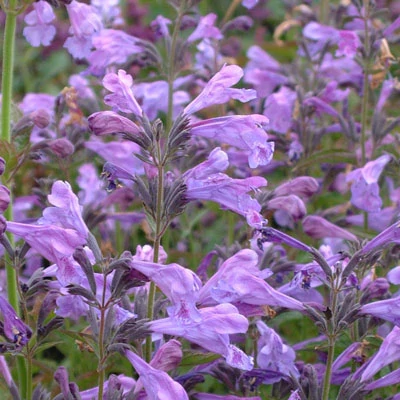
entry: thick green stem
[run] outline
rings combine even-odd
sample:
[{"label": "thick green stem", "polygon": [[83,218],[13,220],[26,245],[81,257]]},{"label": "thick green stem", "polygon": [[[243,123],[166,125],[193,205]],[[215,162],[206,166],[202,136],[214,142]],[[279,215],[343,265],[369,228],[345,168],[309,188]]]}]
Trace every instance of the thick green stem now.
[{"label": "thick green stem", "polygon": [[327,357],[325,374],[324,378],[322,400],[329,400],[330,389],[332,372],[332,367],[334,359],[335,344],[337,336],[336,327],[336,320],[335,316],[337,311],[337,304],[339,288],[337,285],[337,282],[333,281],[331,287],[332,297],[330,307],[332,314],[330,321],[330,328],[331,332],[327,335],[328,337],[328,353]]},{"label": "thick green stem", "polygon": [[[363,0],[364,8],[364,49],[365,53],[364,68],[363,91],[362,107],[361,116],[361,161],[363,167],[366,162],[366,141],[367,119],[369,96],[369,88],[370,52],[369,27],[368,29],[369,11],[369,0]],[[368,229],[368,213],[364,211],[363,225],[366,232]]]},{"label": "thick green stem", "polygon": [[[2,112],[1,116],[2,121],[1,128],[1,139],[8,142],[11,142],[11,113],[12,95],[13,75],[14,63],[15,43],[16,13],[12,11],[16,8],[16,2],[11,0],[9,1],[9,11],[7,10],[4,36],[3,51],[2,76]],[[16,272],[10,262],[6,262],[7,285],[8,299],[10,303],[18,314],[19,308],[17,289]],[[7,220],[13,220],[12,201],[10,201],[10,204],[4,215]]]},{"label": "thick green stem", "polygon": [[325,378],[324,376],[323,391],[322,400],[329,400],[330,384],[332,372],[332,367],[334,359],[334,355],[336,336],[331,334],[328,338],[328,353],[326,365]]},{"label": "thick green stem", "polygon": [[[165,231],[165,226],[163,226],[164,190],[164,159],[160,141],[160,137],[157,142],[156,155],[158,171],[157,196],[156,215],[153,248],[153,262],[157,263],[159,260],[159,254],[162,236]],[[165,132],[168,136],[173,124],[173,86],[176,74],[175,68],[176,66],[176,54],[178,35],[181,23],[185,10],[185,5],[183,1],[182,5],[179,9],[171,40],[168,69],[168,85],[169,89],[168,96],[168,109]],[[147,318],[151,321],[154,317],[154,305],[156,290],[155,284],[151,281],[149,291],[147,309]],[[145,357],[147,362],[150,362],[152,353],[152,341],[151,336],[147,336],[145,346]]]},{"label": "thick green stem", "polygon": [[364,43],[364,50],[365,54],[364,67],[363,92],[362,106],[361,117],[361,146],[362,166],[364,166],[366,161],[366,133],[367,119],[369,96],[369,73],[370,59],[369,61],[370,54],[370,50],[369,31],[368,27],[369,5],[369,0],[364,0],[364,36],[365,34]]},{"label": "thick green stem", "polygon": [[26,360],[26,367],[27,372],[26,377],[26,399],[32,399],[33,388],[32,381],[32,356],[30,353],[29,348],[28,350],[28,354]]},{"label": "thick green stem", "polygon": [[103,400],[103,396],[105,376],[105,359],[104,342],[105,320],[106,316],[105,314],[107,308],[105,304],[106,292],[106,278],[104,275],[104,282],[103,287],[102,300],[100,314],[99,340],[99,353],[98,372],[99,376],[98,377],[98,385],[99,389],[98,394],[98,400]]},{"label": "thick green stem", "polygon": [[242,0],[232,0],[232,1],[225,14],[221,22],[221,26],[222,26],[227,22],[228,22],[231,17],[235,11],[237,7],[238,7]]},{"label": "thick green stem", "polygon": [[327,24],[329,19],[329,15],[330,9],[329,4],[330,6],[330,0],[321,0],[320,7],[320,20],[321,24]]},{"label": "thick green stem", "polygon": [[[8,4],[8,8],[4,10],[6,13],[6,18],[3,45],[2,76],[2,82],[1,91],[2,95],[1,116],[1,139],[11,143],[11,112],[14,68],[15,46],[15,38],[17,11],[17,0],[9,0]],[[17,284],[16,272],[12,264],[12,260],[6,257],[6,273],[8,301],[18,314],[20,313],[19,306]],[[17,357],[18,380],[20,393],[22,398],[28,398],[27,387],[28,373],[24,359]],[[7,220],[13,220],[12,200],[4,215]],[[13,239],[10,235],[9,240],[13,245]]]}]

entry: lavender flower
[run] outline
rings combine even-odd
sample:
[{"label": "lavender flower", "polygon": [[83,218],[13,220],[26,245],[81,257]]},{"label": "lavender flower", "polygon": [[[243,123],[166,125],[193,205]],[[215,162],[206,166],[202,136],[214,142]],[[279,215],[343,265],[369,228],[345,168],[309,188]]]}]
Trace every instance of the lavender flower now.
[{"label": "lavender flower", "polygon": [[214,75],[202,91],[184,110],[184,114],[192,114],[204,108],[217,104],[222,104],[228,102],[231,98],[243,102],[247,102],[255,98],[256,98],[256,91],[249,89],[241,89],[231,88],[231,86],[237,83],[243,77],[243,70],[239,67],[235,65],[224,65],[221,70]]},{"label": "lavender flower", "polygon": [[125,355],[140,376],[140,379],[146,391],[147,397],[150,400],[157,400],[161,399],[170,400],[188,400],[189,398],[185,390],[179,383],[174,381],[170,376],[163,371],[153,368],[137,355],[131,351],[126,350]]},{"label": "lavender flower", "polygon": [[330,237],[333,238],[339,238],[352,241],[357,241],[357,237],[351,233],[337,226],[323,218],[315,215],[310,215],[305,218],[302,222],[304,232],[308,235],[314,238],[318,239]]},{"label": "lavender flower", "polygon": [[248,160],[250,168],[255,168],[259,166],[267,165],[271,161],[274,150],[274,142],[268,142],[268,137],[263,128],[268,123],[268,119],[264,116],[255,114],[247,116],[230,116],[210,119],[197,122],[191,124],[191,134],[197,136],[205,137],[216,140],[220,142],[229,144],[245,151],[248,155]]},{"label": "lavender flower", "polygon": [[142,53],[144,49],[142,44],[139,39],[124,32],[119,30],[109,29],[102,29],[97,35],[92,38],[93,46],[96,49],[90,53],[88,59],[90,66],[89,68],[90,72],[97,76],[103,75],[107,66],[112,65],[121,65],[125,63],[131,55]]},{"label": "lavender flower", "polygon": [[317,45],[319,50],[327,43],[337,44],[338,48],[336,52],[337,57],[345,56],[349,58],[354,58],[361,44],[360,40],[354,31],[344,30],[340,30],[314,22],[309,22],[302,31],[305,38],[318,41]]},{"label": "lavender flower", "polygon": [[140,134],[140,128],[133,122],[127,118],[121,116],[114,112],[110,111],[103,111],[92,114],[88,119],[89,127],[95,135],[99,136],[118,133],[122,134],[135,136]]},{"label": "lavender flower", "polygon": [[362,210],[370,212],[376,212],[380,210],[382,203],[382,201],[379,195],[379,191],[378,180],[386,164],[390,161],[391,157],[387,155],[383,155],[374,161],[370,161],[362,168],[357,169],[353,171],[347,176],[346,181],[352,183],[351,189],[352,193],[351,203]]},{"label": "lavender flower", "polygon": [[139,117],[142,116],[143,111],[142,110],[134,96],[132,90],[133,80],[131,76],[127,74],[124,70],[120,69],[117,74],[113,73],[109,73],[104,77],[103,82],[104,87],[114,93],[105,96],[104,100],[106,104],[111,106],[119,111],[127,113],[132,113]]},{"label": "lavender flower", "polygon": [[291,126],[292,122],[292,117],[295,101],[297,97],[296,92],[284,86],[279,89],[279,91],[267,97],[265,104],[264,110],[263,114],[269,118],[269,123],[268,128],[276,132],[281,133],[287,133]]},{"label": "lavender flower", "polygon": [[67,39],[64,45],[74,58],[81,59],[86,58],[89,56],[92,46],[92,37],[94,34],[102,29],[102,23],[100,18],[92,6],[73,0],[72,2],[66,5],[67,11],[70,19],[71,25],[69,32],[72,36]]},{"label": "lavender flower", "polygon": [[248,9],[250,9],[254,7],[258,4],[259,0],[242,0],[242,5]]},{"label": "lavender flower", "polygon": [[31,329],[20,320],[15,311],[11,306],[4,298],[0,296],[0,310],[3,316],[3,330],[6,337],[9,340],[13,343],[15,343],[18,348],[25,346],[28,342],[32,334]]},{"label": "lavender flower", "polygon": [[[258,349],[257,363],[259,367],[266,370],[279,372],[284,376],[289,377],[293,376],[298,378],[299,372],[294,364],[296,356],[294,350],[290,347],[284,344],[278,334],[261,321],[257,321],[256,325],[261,335],[257,345]],[[280,381],[279,377],[276,381]]]},{"label": "lavender flower", "polygon": [[229,302],[239,305],[246,304],[254,306],[264,305],[282,307],[300,311],[305,309],[303,305],[298,301],[272,288],[268,283],[264,281],[262,272],[257,268],[258,260],[257,254],[253,250],[245,249],[237,253],[225,261],[218,270],[208,281],[199,292],[199,302],[204,305],[210,305],[218,303]]},{"label": "lavender flower", "polygon": [[389,321],[398,326],[400,326],[400,297],[392,297],[394,298],[374,302],[363,305],[360,310],[360,314],[365,314],[369,315]]},{"label": "lavender flower", "polygon": [[210,154],[208,160],[187,171],[184,175],[185,182],[187,186],[186,197],[191,200],[211,200],[217,202],[223,206],[241,215],[245,216],[249,225],[259,228],[263,225],[264,219],[260,214],[261,208],[260,204],[246,193],[250,191],[266,185],[266,179],[259,177],[252,177],[244,179],[234,179],[218,171],[224,171],[228,164],[228,159],[226,154],[220,148],[216,148]]},{"label": "lavender flower", "polygon": [[2,213],[8,208],[10,201],[10,191],[6,186],[2,185],[0,185],[0,213]]},{"label": "lavender flower", "polygon": [[37,222],[41,225],[52,225],[75,230],[85,240],[88,236],[89,232],[81,214],[81,206],[79,205],[77,196],[73,192],[68,182],[57,181],[53,184],[51,193],[48,197],[48,201],[55,207],[48,207],[43,212],[43,217]]},{"label": "lavender flower", "polygon": [[201,18],[197,27],[188,38],[187,41],[190,43],[196,41],[200,39],[210,38],[218,40],[223,37],[219,29],[215,26],[215,22],[217,18],[216,14],[211,13]]},{"label": "lavender flower", "polygon": [[367,381],[370,379],[379,371],[385,366],[398,360],[400,356],[400,328],[396,326],[392,330],[387,336],[382,343],[378,351],[368,363],[367,367],[362,371],[361,380],[363,382]]},{"label": "lavender flower", "polygon": [[252,362],[241,350],[230,344],[229,334],[247,332],[248,320],[237,312],[237,308],[229,304],[222,304],[218,306],[199,309],[195,306],[199,299],[199,291],[201,287],[201,281],[193,272],[176,264],[162,265],[133,259],[132,266],[156,283],[173,304],[167,310],[170,317],[150,322],[150,326],[152,331],[167,334],[181,336],[209,350],[224,356],[230,365],[247,370],[252,368]]},{"label": "lavender flower", "polygon": [[25,16],[24,20],[28,26],[24,28],[23,33],[28,42],[34,47],[37,47],[41,45],[45,46],[49,46],[56,33],[56,29],[51,23],[55,18],[55,16],[51,6],[45,0],[40,0],[40,1],[33,3],[33,10]]}]

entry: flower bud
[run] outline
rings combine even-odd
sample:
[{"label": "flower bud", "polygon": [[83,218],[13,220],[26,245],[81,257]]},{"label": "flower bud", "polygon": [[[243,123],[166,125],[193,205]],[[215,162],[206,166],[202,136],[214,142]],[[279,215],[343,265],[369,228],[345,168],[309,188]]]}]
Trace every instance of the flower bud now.
[{"label": "flower bud", "polygon": [[7,226],[7,224],[6,220],[3,215],[0,215],[0,236],[3,235],[6,230]]},{"label": "flower bud", "polygon": [[63,138],[59,138],[61,139],[57,139],[49,141],[48,144],[49,149],[58,157],[63,158],[65,158],[73,154],[75,149],[73,144],[67,139]]},{"label": "flower bud", "polygon": [[5,170],[6,164],[5,160],[1,157],[0,158],[0,176],[3,175]]},{"label": "flower bud", "polygon": [[33,122],[36,127],[43,129],[49,125],[50,123],[50,115],[47,110],[43,109],[39,109],[34,111],[29,115]]},{"label": "flower bud", "polygon": [[10,202],[10,193],[9,189],[5,186],[4,185],[0,185],[0,212],[4,212],[7,208]]}]

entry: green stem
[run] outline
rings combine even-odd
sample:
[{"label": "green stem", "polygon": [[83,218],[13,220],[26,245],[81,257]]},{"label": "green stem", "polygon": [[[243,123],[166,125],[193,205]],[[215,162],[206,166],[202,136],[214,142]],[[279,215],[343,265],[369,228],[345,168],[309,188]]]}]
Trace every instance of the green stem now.
[{"label": "green stem", "polygon": [[329,335],[328,340],[328,353],[326,365],[325,378],[324,376],[323,391],[322,400],[329,400],[330,384],[332,372],[332,367],[334,358],[334,354],[336,337],[335,335]]},{"label": "green stem", "polygon": [[[161,240],[165,230],[165,225],[163,228],[164,179],[164,167],[165,169],[160,140],[163,138],[159,138],[156,146],[158,174],[157,192],[157,196],[155,229],[153,247],[153,262],[158,264]],[[168,136],[173,123],[173,85],[176,74],[175,67],[176,54],[178,35],[182,19],[185,12],[185,2],[182,2],[177,17],[171,40],[171,45],[169,57],[168,72],[168,108],[165,131]],[[147,309],[147,318],[151,321],[154,317],[154,305],[156,290],[155,284],[151,281],[149,291]],[[145,346],[145,353],[146,361],[150,363],[152,352],[152,337],[147,336]]]},{"label": "green stem", "polygon": [[320,20],[321,24],[325,24],[324,25],[328,23],[330,9],[329,8],[330,0],[321,0],[320,7]]},{"label": "green stem", "polygon": [[362,157],[361,162],[364,167],[366,160],[366,132],[367,118],[369,95],[369,63],[370,65],[369,56],[370,48],[368,27],[369,5],[369,0],[364,0],[364,8],[365,12],[364,21],[364,33],[365,37],[364,41],[365,53],[364,68],[363,91],[362,107],[361,116],[361,153]]},{"label": "green stem", "polygon": [[98,394],[98,400],[103,400],[103,396],[105,376],[105,369],[104,365],[105,361],[104,340],[105,320],[105,312],[107,308],[105,304],[106,292],[106,277],[104,274],[104,280],[101,305],[100,314],[99,340],[99,353],[98,372],[99,376],[98,377],[98,385],[99,389]]},{"label": "green stem", "polygon": [[[13,83],[15,48],[15,37],[17,13],[17,0],[9,0],[8,4],[8,8],[3,10],[6,14],[6,18],[3,43],[2,80],[1,93],[2,91],[1,120],[1,139],[10,143],[11,141],[11,111]],[[8,300],[10,304],[18,314],[20,314],[18,296],[16,272],[12,264],[12,260],[6,257],[6,273]],[[17,357],[17,363],[18,379],[20,394],[23,399],[30,394],[27,391],[27,382],[32,377],[27,375],[30,373],[23,358]],[[5,212],[4,215],[7,220],[12,221],[13,219],[12,196],[9,206]],[[13,238],[9,234],[9,240],[13,246]],[[12,185],[10,185],[10,190],[12,190]]]},{"label": "green stem", "polygon": [[27,370],[26,379],[26,387],[27,385],[26,392],[26,399],[32,399],[32,392],[33,388],[32,383],[32,356],[30,352],[30,351],[29,347],[27,350],[26,365],[26,372]]},{"label": "green stem", "polygon": [[324,380],[323,385],[323,389],[322,400],[329,400],[330,387],[331,381],[332,371],[332,367],[334,359],[334,355],[336,339],[337,335],[336,328],[336,320],[335,316],[337,311],[337,300],[339,289],[336,284],[336,282],[332,282],[331,289],[332,294],[332,298],[330,306],[332,314],[332,316],[330,320],[331,330],[330,334],[326,336],[328,336],[328,352]]},{"label": "green stem", "polygon": [[171,128],[173,120],[173,86],[175,78],[176,71],[175,70],[176,50],[177,46],[179,29],[184,15],[184,5],[181,5],[178,14],[174,28],[171,40],[171,44],[169,61],[168,68],[168,109],[166,125],[166,132],[169,132]]},{"label": "green stem", "polygon": [[[6,10],[6,20],[3,46],[2,83],[2,114],[1,135],[1,139],[10,143],[11,141],[11,113],[12,95],[13,75],[14,65],[15,43],[16,17],[16,13],[12,11],[16,8],[16,1],[10,0],[9,3],[9,10]],[[19,312],[19,305],[17,293],[17,286],[16,273],[11,263],[6,262],[7,285],[8,297],[9,302],[18,314]],[[12,198],[9,205],[4,215],[7,220],[13,221]],[[12,245],[14,240],[10,237],[9,237]]]},{"label": "green stem", "polygon": [[[370,59],[369,61],[370,45],[368,24],[369,14],[369,0],[363,0],[364,8],[364,34],[365,38],[364,41],[365,53],[364,68],[363,91],[362,107],[361,118],[361,161],[363,167],[366,162],[366,137],[367,119],[369,96],[369,73]],[[368,213],[364,211],[363,216],[363,226],[365,231],[369,230],[368,229]]]},{"label": "green stem", "polygon": [[231,17],[238,6],[241,2],[241,0],[232,0],[232,1],[225,14],[221,22],[221,26],[223,26]]}]

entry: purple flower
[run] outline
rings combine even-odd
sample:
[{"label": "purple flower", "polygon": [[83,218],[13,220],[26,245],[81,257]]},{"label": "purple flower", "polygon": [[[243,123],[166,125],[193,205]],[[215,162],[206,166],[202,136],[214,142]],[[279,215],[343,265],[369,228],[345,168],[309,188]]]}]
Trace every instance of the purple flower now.
[{"label": "purple flower", "polygon": [[43,212],[43,217],[37,221],[41,225],[51,225],[69,229],[73,229],[85,240],[88,236],[89,231],[82,217],[81,211],[81,207],[79,204],[77,196],[73,192],[68,182],[56,181],[52,187],[52,191],[48,198],[49,203],[55,207],[47,207]]},{"label": "purple flower", "polygon": [[143,174],[144,170],[142,161],[132,155],[135,154],[140,153],[140,147],[135,143],[128,141],[121,141],[105,142],[92,140],[85,142],[85,147],[95,152],[107,161],[125,170],[132,175],[137,174]]},{"label": "purple flower", "polygon": [[282,70],[281,66],[277,61],[261,48],[258,46],[251,46],[247,52],[247,57],[250,58],[245,70],[244,82],[251,84],[256,89],[258,97],[264,98],[270,96],[278,86],[284,85],[288,83],[288,79]]},{"label": "purple flower", "polygon": [[72,255],[77,247],[86,244],[86,239],[74,229],[65,229],[57,226],[47,225],[36,225],[19,223],[8,221],[6,230],[22,238],[34,249],[45,258],[51,262],[57,262],[61,259]]},{"label": "purple flower", "polygon": [[219,72],[216,73],[206,85],[202,91],[184,110],[184,114],[192,114],[204,108],[217,104],[222,104],[228,102],[231,98],[243,102],[247,102],[255,98],[256,98],[256,91],[249,89],[241,89],[231,88],[231,86],[237,83],[243,77],[243,71],[239,66],[233,65],[224,65]]},{"label": "purple flower", "polygon": [[238,148],[244,151],[248,154],[248,160],[250,168],[255,168],[259,166],[266,165],[271,161],[274,150],[274,142],[268,142],[268,137],[262,125],[268,124],[268,120],[265,116],[255,114],[246,116],[240,115],[214,118],[197,122],[191,124],[191,134],[197,136],[206,137],[220,142],[229,144]]},{"label": "purple flower", "polygon": [[[294,350],[287,345],[285,345],[280,337],[276,332],[261,321],[257,321],[256,325],[261,335],[257,343],[258,350],[257,363],[260,368],[273,371],[278,372],[287,377],[293,376],[298,377],[299,373],[295,365],[295,361],[296,355]],[[281,380],[278,377],[276,381]]]},{"label": "purple flower", "polygon": [[10,191],[6,186],[2,185],[0,185],[0,213],[2,213],[8,208],[10,201]]},{"label": "purple flower", "polygon": [[307,252],[311,252],[311,247],[296,239],[280,231],[270,227],[266,227],[260,231],[262,234],[262,242],[266,241],[267,242],[285,244],[291,247]]},{"label": "purple flower", "polygon": [[92,6],[72,0],[72,2],[66,5],[67,10],[71,24],[69,32],[72,36],[67,39],[64,45],[73,57],[79,59],[87,58],[89,56],[92,46],[92,37],[94,34],[102,29],[102,23],[100,18]]},{"label": "purple flower", "polygon": [[350,58],[354,58],[361,44],[360,40],[354,31],[344,30],[338,30],[329,26],[322,25],[316,22],[309,22],[303,30],[304,37],[318,42],[317,47],[318,51],[323,48],[325,44],[329,42],[333,44],[337,44],[338,48],[335,55],[338,57],[344,56]]},{"label": "purple flower", "polygon": [[392,243],[400,243],[400,225],[399,221],[390,226],[384,230],[374,238],[367,243],[362,249],[362,253],[365,254],[376,249],[380,249]]},{"label": "purple flower", "polygon": [[114,24],[116,25],[123,24],[123,21],[120,15],[121,13],[119,2],[119,0],[91,0],[91,4],[97,11],[107,25]]},{"label": "purple flower", "polygon": [[310,197],[318,191],[319,187],[319,183],[315,178],[307,176],[300,176],[295,178],[280,185],[274,190],[274,195],[279,196],[296,195],[302,198],[306,198]]},{"label": "purple flower", "polygon": [[118,74],[112,73],[107,74],[103,79],[103,86],[113,93],[104,96],[104,102],[108,105],[119,111],[127,113],[132,113],[141,118],[143,112],[133,94],[132,90],[133,80],[131,76],[127,74],[123,69],[118,70]]},{"label": "purple flower", "polygon": [[288,196],[283,196],[275,197],[268,201],[267,207],[268,209],[284,211],[288,213],[295,221],[302,219],[306,215],[307,211],[304,203],[298,196],[294,195],[290,195]]},{"label": "purple flower", "polygon": [[97,112],[89,116],[88,121],[90,130],[96,135],[99,136],[111,134],[123,133],[135,136],[140,134],[140,128],[133,122],[127,118],[121,116],[114,112],[110,111],[103,111],[101,112]]},{"label": "purple flower", "polygon": [[32,46],[37,47],[41,45],[46,46],[50,45],[56,33],[56,30],[54,26],[50,24],[55,18],[55,16],[51,6],[45,0],[40,0],[40,1],[33,3],[34,10],[29,13],[25,16],[24,20],[28,26],[24,28],[23,33],[26,39]]},{"label": "purple flower", "polygon": [[211,38],[217,40],[223,39],[223,37],[219,29],[215,26],[215,22],[217,18],[216,14],[211,13],[201,18],[197,27],[187,39],[188,42],[191,43],[198,40],[207,38]]},{"label": "purple flower", "polygon": [[245,8],[250,9],[254,7],[258,4],[259,0],[242,0],[242,4]]},{"label": "purple flower", "polygon": [[302,222],[304,232],[311,237],[316,239],[329,238],[340,238],[345,240],[354,241],[358,241],[357,237],[353,233],[349,232],[344,229],[337,226],[323,218],[315,215],[310,215],[305,218]]},{"label": "purple flower", "polygon": [[291,126],[292,122],[292,115],[294,110],[294,106],[297,96],[296,92],[284,86],[279,89],[279,91],[267,97],[264,108],[263,114],[269,118],[269,123],[268,128],[276,132],[281,133],[287,133]]},{"label": "purple flower", "polygon": [[[134,88],[133,87],[135,97],[140,101],[141,107],[146,114],[147,117],[151,120],[155,119],[160,111],[167,114],[168,110],[168,83],[165,81],[156,81],[152,82],[136,84]],[[190,99],[187,92],[180,90],[176,90],[180,84],[180,80],[178,79],[174,82],[173,105],[173,117],[177,116],[183,109],[183,105],[188,103]]]},{"label": "purple flower", "polygon": [[260,214],[261,208],[260,204],[247,193],[267,184],[266,180],[261,177],[251,177],[243,179],[234,179],[220,172],[215,172],[226,169],[228,162],[227,155],[220,148],[216,148],[210,154],[208,160],[187,171],[184,175],[185,182],[187,186],[186,196],[190,200],[209,200],[214,201],[220,204],[224,207],[246,217],[248,223],[252,226],[260,228],[264,220]]},{"label": "purple flower", "polygon": [[251,370],[253,366],[252,359],[236,347],[230,344],[229,334],[244,333],[248,330],[248,321],[244,316],[239,314],[237,308],[230,304],[225,303],[216,306],[199,309],[200,318],[198,322],[191,320],[182,321],[171,317],[157,320],[150,322],[150,327],[153,332],[157,332],[175,336],[180,336],[208,350],[221,355],[225,357],[228,364],[234,367],[244,370]]},{"label": "purple flower", "polygon": [[161,15],[158,15],[155,20],[152,21],[150,25],[152,29],[155,33],[157,37],[163,37],[167,38],[171,36],[170,35],[168,25],[170,25],[172,21],[170,19],[166,18]]},{"label": "purple flower", "polygon": [[166,400],[188,400],[189,398],[186,392],[182,386],[171,378],[166,372],[153,368],[137,355],[131,351],[127,350],[124,354],[140,376],[140,379],[146,391],[147,397],[150,400],[157,400],[161,399]]},{"label": "purple flower", "polygon": [[252,364],[249,358],[239,349],[234,346],[230,345],[229,334],[247,332],[248,320],[238,313],[236,308],[227,303],[220,306],[199,309],[195,306],[198,301],[201,282],[197,275],[191,271],[177,264],[165,265],[136,260],[131,262],[132,267],[150,278],[159,287],[172,303],[167,309],[169,317],[151,322],[151,329],[155,332],[173,335],[181,336],[209,350],[224,356],[229,364],[242,369],[252,369]]},{"label": "purple flower", "polygon": [[258,260],[258,255],[252,250],[246,249],[237,253],[225,261],[218,270],[208,281],[200,291],[199,298],[199,302],[204,305],[210,305],[218,303],[230,302],[239,306],[241,304],[248,304],[254,306],[264,305],[282,307],[300,311],[304,311],[304,306],[300,302],[273,289],[268,283],[264,281],[262,272],[257,268]]},{"label": "purple flower", "polygon": [[362,370],[361,381],[363,382],[367,381],[373,377],[376,373],[389,364],[399,360],[400,356],[400,328],[396,326],[386,337],[382,343],[377,353],[370,359],[366,368]]},{"label": "purple flower", "polygon": [[170,317],[180,320],[184,323],[187,321],[200,321],[200,314],[196,307],[196,301],[198,297],[198,293],[201,286],[201,282],[197,275],[192,271],[177,264],[162,265],[138,260],[132,260],[132,267],[148,277],[159,287],[168,298],[172,304],[167,310]]},{"label": "purple flower", "polygon": [[400,296],[394,297],[390,299],[378,301],[371,303],[366,304],[361,307],[360,312],[361,314],[365,314],[369,315],[389,321],[398,326],[400,326]]},{"label": "purple flower", "polygon": [[[395,387],[399,384],[400,380],[400,368],[397,369],[382,377],[372,382],[367,385],[366,385],[364,389],[370,391],[375,390],[382,387],[390,386]],[[397,398],[393,397],[390,399],[395,400],[399,398]]]},{"label": "purple flower", "polygon": [[18,347],[22,347],[26,345],[32,335],[31,329],[20,320],[15,311],[11,306],[4,298],[0,296],[0,310],[3,316],[3,329],[4,333],[8,340],[17,345]]},{"label": "purple flower", "polygon": [[351,203],[362,210],[369,212],[376,212],[380,210],[382,203],[382,201],[379,195],[379,189],[378,180],[387,163],[391,160],[391,157],[387,155],[383,155],[377,159],[369,162],[363,167],[350,172],[346,179],[347,182],[352,182],[351,190],[352,194]]},{"label": "purple flower", "polygon": [[90,65],[89,69],[92,74],[99,76],[103,75],[107,66],[112,65],[120,65],[125,63],[131,55],[143,52],[143,45],[141,44],[139,39],[124,32],[119,30],[107,29],[103,29],[92,39],[95,50],[89,55],[88,60]]}]

